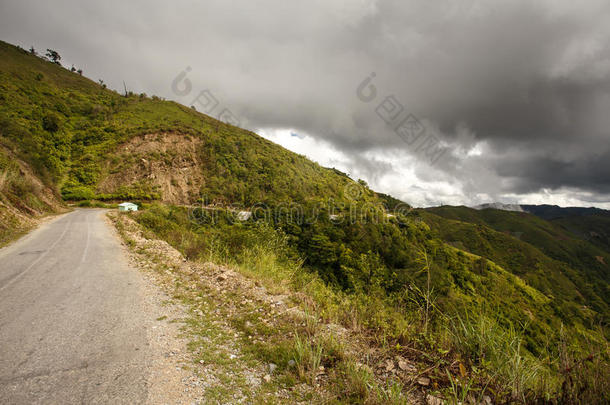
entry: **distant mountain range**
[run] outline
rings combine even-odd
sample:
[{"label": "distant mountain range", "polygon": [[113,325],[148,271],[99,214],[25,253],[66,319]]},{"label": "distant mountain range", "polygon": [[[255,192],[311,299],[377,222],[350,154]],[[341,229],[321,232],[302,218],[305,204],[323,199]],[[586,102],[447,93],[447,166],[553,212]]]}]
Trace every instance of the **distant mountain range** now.
[{"label": "distant mountain range", "polygon": [[522,212],[524,211],[520,205],[516,204],[507,204],[496,202],[492,202],[494,203],[486,203],[471,207],[478,210],[487,209],[497,209],[507,211],[511,211]]},{"label": "distant mountain range", "polygon": [[610,217],[610,211],[593,207],[562,207],[555,205],[521,205],[521,208],[525,211],[533,214],[539,217],[550,220],[556,219],[568,216],[585,216],[598,215]]},{"label": "distant mountain range", "polygon": [[523,212],[527,212],[542,218],[549,220],[570,216],[586,216],[595,215],[610,216],[610,211],[593,207],[562,207],[554,205],[508,204],[497,202],[490,203],[485,203],[470,207],[477,210],[490,209],[496,209],[506,211]]}]

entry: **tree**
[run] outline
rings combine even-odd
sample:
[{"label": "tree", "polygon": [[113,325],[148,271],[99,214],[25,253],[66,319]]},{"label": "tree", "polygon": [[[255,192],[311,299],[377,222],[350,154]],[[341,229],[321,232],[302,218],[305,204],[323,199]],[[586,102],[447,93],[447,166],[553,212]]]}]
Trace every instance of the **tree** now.
[{"label": "tree", "polygon": [[363,274],[362,275],[364,279],[364,289],[368,295],[372,289],[381,287],[383,283],[384,270],[385,270],[384,266],[379,255],[370,250],[366,253],[361,253],[360,255],[359,266]]},{"label": "tree", "polygon": [[51,49],[47,49],[46,56],[48,58],[54,63],[60,65],[60,63],[61,57],[57,51]]},{"label": "tree", "polygon": [[416,261],[421,267],[421,271],[426,271],[426,291],[424,292],[425,304],[425,309],[424,330],[424,334],[427,334],[428,329],[429,317],[431,298],[431,276],[430,272],[431,268],[431,259],[429,255],[425,246],[421,246],[423,247],[418,248],[418,256],[416,257]]},{"label": "tree", "polygon": [[486,269],[487,269],[487,259],[484,257],[480,257],[480,258],[476,260],[474,267],[474,272],[479,275],[484,274]]},{"label": "tree", "polygon": [[30,54],[34,55],[38,55],[37,54],[34,47],[32,45],[29,50]]},{"label": "tree", "polygon": [[75,69],[74,65],[72,65],[70,70],[72,71],[70,72],[76,72],[76,67]]},{"label": "tree", "polygon": [[49,113],[43,117],[42,125],[44,130],[51,132],[56,132],[59,130],[60,124],[60,119],[58,115],[54,113]]},{"label": "tree", "polygon": [[78,74],[82,76],[83,70],[79,68],[77,71]]}]

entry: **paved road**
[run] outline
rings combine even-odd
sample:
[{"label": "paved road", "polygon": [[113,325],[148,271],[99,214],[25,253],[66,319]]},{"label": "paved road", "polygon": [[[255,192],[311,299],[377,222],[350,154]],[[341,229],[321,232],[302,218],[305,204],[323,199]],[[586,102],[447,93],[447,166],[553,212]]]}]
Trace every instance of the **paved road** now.
[{"label": "paved road", "polygon": [[145,328],[142,279],[136,270],[129,267],[119,242],[106,222],[103,210],[77,210],[50,221],[10,246],[0,250],[0,404],[65,403],[140,403],[146,400],[146,380],[151,356]]}]

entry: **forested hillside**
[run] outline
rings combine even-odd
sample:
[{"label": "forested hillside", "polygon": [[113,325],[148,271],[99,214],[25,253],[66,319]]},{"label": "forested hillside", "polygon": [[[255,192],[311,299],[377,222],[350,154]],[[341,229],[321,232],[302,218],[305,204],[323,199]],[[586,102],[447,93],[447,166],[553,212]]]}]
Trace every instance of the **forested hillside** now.
[{"label": "forested hillside", "polygon": [[556,206],[544,205],[535,206],[531,205],[524,205],[523,208],[527,211],[535,215],[552,222],[562,227],[576,236],[598,246],[606,251],[610,251],[610,211],[594,208],[586,208],[572,207],[564,208]]},{"label": "forested hillside", "polygon": [[[603,317],[594,321],[607,323],[608,306],[610,299],[608,288],[609,274],[606,263],[610,256],[608,252],[577,238],[555,225],[529,214],[490,209],[484,210],[476,210],[464,207],[440,207],[425,210],[426,220],[443,239],[455,245],[496,262],[528,281],[529,284],[556,300],[555,306],[566,309],[566,313],[579,312],[583,304],[596,310]],[[438,214],[433,216],[428,213]]]},{"label": "forested hillside", "polygon": [[[121,95],[76,73],[5,43],[0,43],[0,130],[6,143],[10,145],[50,183],[57,184],[64,198],[71,200],[96,199],[125,199],[160,200],[178,203],[194,202],[203,196],[210,201],[221,201],[251,205],[258,202],[302,201],[324,196],[343,201],[343,186],[352,180],[334,170],[323,168],[303,157],[287,151],[251,132],[228,125],[176,103],[141,94]],[[191,174],[191,184],[182,183],[185,175]],[[195,165],[196,173],[189,170]]]}]

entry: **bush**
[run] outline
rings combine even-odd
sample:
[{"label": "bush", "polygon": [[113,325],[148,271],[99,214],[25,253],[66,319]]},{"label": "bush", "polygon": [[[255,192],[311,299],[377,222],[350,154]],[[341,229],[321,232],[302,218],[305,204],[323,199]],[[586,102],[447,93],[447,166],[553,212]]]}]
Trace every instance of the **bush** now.
[{"label": "bush", "polygon": [[43,117],[42,126],[44,130],[51,132],[56,132],[59,130],[61,121],[58,115],[54,113],[49,113]]},{"label": "bush", "polygon": [[82,186],[74,186],[76,187],[66,188],[62,189],[61,193],[64,200],[71,200],[75,201],[86,200],[91,200],[95,198],[95,192],[88,187]]}]

